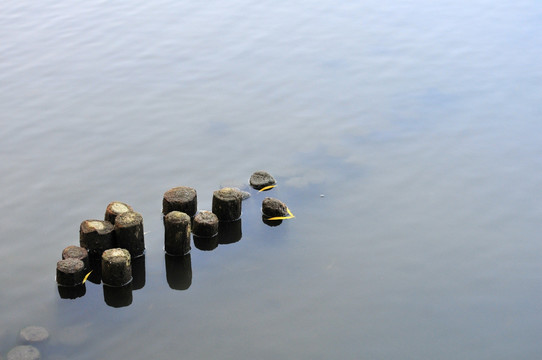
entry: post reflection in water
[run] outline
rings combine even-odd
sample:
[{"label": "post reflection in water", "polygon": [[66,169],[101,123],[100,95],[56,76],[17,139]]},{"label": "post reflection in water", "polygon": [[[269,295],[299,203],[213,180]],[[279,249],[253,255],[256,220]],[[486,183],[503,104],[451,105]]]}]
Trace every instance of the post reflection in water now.
[{"label": "post reflection in water", "polygon": [[191,257],[190,253],[180,256],[175,256],[165,253],[165,258],[166,276],[169,287],[174,290],[187,290],[191,286],[192,280],[192,274]]},{"label": "post reflection in water", "polygon": [[75,299],[84,296],[86,293],[86,288],[85,284],[79,284],[81,285],[73,286],[74,287],[68,286],[64,286],[58,285],[58,290],[59,294],[62,299]]},{"label": "post reflection in water", "polygon": [[113,307],[117,308],[129,306],[133,300],[132,292],[133,288],[133,281],[123,286],[119,287],[114,287],[103,284],[103,288],[104,300],[107,305]]},{"label": "post reflection in water", "polygon": [[198,249],[202,251],[211,251],[217,248],[219,243],[219,237],[218,235],[211,237],[202,237],[194,235],[192,235],[194,243],[194,246]]},{"label": "post reflection in water", "polygon": [[93,255],[89,255],[89,265],[90,269],[88,269],[89,272],[92,271],[87,280],[93,283],[98,285],[101,284],[102,277],[101,260],[101,256]]},{"label": "post reflection in water", "polygon": [[132,273],[133,281],[132,279],[133,286],[133,290],[137,290],[141,289],[145,286],[146,280],[146,272],[145,257],[145,253],[144,255],[132,259]]},{"label": "post reflection in water", "polygon": [[230,244],[235,243],[241,240],[242,236],[242,221],[240,217],[239,219],[234,221],[228,222],[220,222],[218,232],[218,244]]},{"label": "post reflection in water", "polygon": [[275,227],[280,225],[281,223],[282,225],[283,220],[268,220],[269,218],[268,216],[262,215],[262,222],[267,225],[271,227]]}]

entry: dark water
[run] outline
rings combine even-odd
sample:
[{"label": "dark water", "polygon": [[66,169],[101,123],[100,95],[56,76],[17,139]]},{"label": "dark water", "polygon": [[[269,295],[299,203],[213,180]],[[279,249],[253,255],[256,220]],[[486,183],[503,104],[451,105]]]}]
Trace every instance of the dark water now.
[{"label": "dark water", "polygon": [[[542,109],[542,4],[530,1],[481,1],[250,2],[7,1],[0,9],[0,287],[0,355],[14,346],[18,330],[27,325],[44,325],[52,334],[48,344],[40,348],[47,359],[168,359],[534,359],[542,355],[542,244],[540,240],[542,177]],[[115,308],[105,303],[103,286],[87,282],[86,295],[75,300],[60,299],[55,282],[55,265],[64,247],[77,243],[80,221],[102,217],[108,203],[115,200],[127,202],[143,215],[147,247],[142,288],[133,291],[130,306]],[[212,192],[225,184],[246,184],[251,172],[264,169],[276,176],[279,185],[271,193],[255,194],[243,204],[242,240],[205,252],[193,247],[189,264],[171,275],[188,289],[175,291],[168,283],[160,212],[163,192],[183,184],[197,188],[200,209],[210,209]],[[296,216],[274,228],[261,223],[260,202],[268,194],[284,201]]]}]

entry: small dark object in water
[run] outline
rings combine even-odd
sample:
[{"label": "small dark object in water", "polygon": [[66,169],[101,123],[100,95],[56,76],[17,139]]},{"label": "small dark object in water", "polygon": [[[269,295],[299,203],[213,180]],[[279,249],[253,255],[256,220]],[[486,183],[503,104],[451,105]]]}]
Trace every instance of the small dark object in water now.
[{"label": "small dark object in water", "polygon": [[218,234],[219,221],[217,216],[213,212],[207,211],[199,211],[194,218],[193,231],[194,235],[201,237],[212,237]]},{"label": "small dark object in water", "polygon": [[262,203],[262,214],[270,218],[275,217],[287,216],[288,212],[286,204],[279,200],[274,198],[266,197]]},{"label": "small dark object in water", "polygon": [[74,286],[78,285],[82,283],[85,275],[84,271],[85,266],[82,260],[71,258],[66,258],[68,259],[61,260],[57,262],[56,278],[57,284],[64,286]]},{"label": "small dark object in water", "polygon": [[213,192],[212,208],[212,212],[217,216],[220,221],[233,221],[239,219],[241,215],[242,198],[238,190],[231,188],[223,188],[219,190]]},{"label": "small dark object in water", "polygon": [[96,255],[100,256],[106,250],[115,247],[114,228],[113,224],[107,221],[97,220],[84,220],[80,226],[80,246],[88,250],[90,255]]},{"label": "small dark object in water", "polygon": [[102,279],[103,283],[109,286],[118,287],[123,286],[132,281],[131,256],[128,250],[120,248],[107,249],[102,255]]},{"label": "small dark object in water", "polygon": [[164,241],[166,254],[175,255],[186,255],[190,250],[191,219],[190,216],[183,212],[177,211],[170,211],[164,218],[165,234]]},{"label": "small dark object in water", "polygon": [[21,345],[15,347],[8,352],[7,356],[7,360],[39,360],[41,356],[39,350],[35,347],[31,345]]},{"label": "small dark object in water", "polygon": [[187,214],[191,217],[193,217],[197,210],[197,193],[195,189],[190,187],[181,186],[173,188],[164,193],[163,200],[163,206],[162,213],[165,215],[172,211],[178,211],[183,212]]},{"label": "small dark object in water", "polygon": [[62,252],[62,259],[73,258],[83,261],[84,265],[85,265],[85,269],[88,269],[89,265],[89,261],[88,252],[86,248],[71,245],[71,246],[66,247]]},{"label": "small dark object in water", "polygon": [[47,330],[43,327],[37,326],[29,326],[22,329],[19,333],[19,337],[23,343],[27,344],[30,343],[36,343],[45,341],[49,338],[49,334]]},{"label": "small dark object in water", "polygon": [[132,207],[129,205],[122,202],[114,201],[109,204],[106,209],[104,220],[108,221],[113,224],[115,224],[115,218],[119,215],[129,211],[134,211]]},{"label": "small dark object in water", "polygon": [[264,187],[276,184],[275,180],[270,174],[265,171],[256,171],[251,175],[250,180],[250,185],[254,188],[258,190],[264,188]]},{"label": "small dark object in water", "polygon": [[117,246],[128,250],[133,258],[135,257],[143,255],[145,249],[143,223],[143,217],[138,212],[129,211],[117,216],[115,222],[115,234]]}]

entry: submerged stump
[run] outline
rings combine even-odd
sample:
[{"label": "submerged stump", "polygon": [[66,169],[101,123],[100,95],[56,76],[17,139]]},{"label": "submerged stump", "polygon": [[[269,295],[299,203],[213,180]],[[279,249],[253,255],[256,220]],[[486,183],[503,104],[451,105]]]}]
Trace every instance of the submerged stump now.
[{"label": "submerged stump", "polygon": [[162,213],[165,215],[172,211],[178,211],[183,212],[190,216],[190,217],[194,216],[197,210],[197,193],[195,189],[190,187],[182,186],[173,188],[165,192],[163,198],[163,206]]},{"label": "submerged stump", "polygon": [[239,219],[241,216],[242,197],[238,191],[232,188],[224,188],[213,192],[212,208],[212,212],[217,216],[220,221],[233,221]]},{"label": "submerged stump", "polygon": [[90,255],[96,255],[100,256],[106,250],[115,247],[114,228],[113,224],[107,221],[97,220],[84,220],[80,226],[80,246],[88,250]]},{"label": "submerged stump", "polygon": [[102,279],[103,283],[109,286],[118,287],[123,286],[131,282],[132,278],[131,258],[130,253],[128,250],[120,248],[115,248],[104,251],[102,255]]},{"label": "submerged stump", "polygon": [[118,215],[116,218],[114,227],[117,244],[118,247],[126,249],[129,251],[132,257],[140,256],[144,253],[145,247],[144,241],[143,218],[139,213],[131,211]]},{"label": "submerged stump", "polygon": [[37,343],[46,341],[49,337],[49,332],[44,327],[38,326],[29,326],[22,329],[19,333],[19,337],[22,342],[27,344],[32,343]]},{"label": "submerged stump", "polygon": [[219,222],[218,218],[213,212],[207,211],[199,211],[194,218],[193,231],[194,235],[201,237],[212,237],[218,235]]},{"label": "submerged stump", "polygon": [[164,218],[165,234],[164,238],[165,252],[171,255],[186,255],[190,250],[191,219],[190,216],[183,212],[177,211],[170,211]]},{"label": "submerged stump", "polygon": [[39,350],[35,347],[31,345],[21,345],[15,347],[8,352],[7,356],[7,360],[39,360],[41,357]]},{"label": "submerged stump", "polygon": [[131,206],[127,204],[122,202],[114,201],[109,204],[106,209],[104,219],[112,224],[115,224],[115,220],[118,215],[131,211],[134,211],[132,207]]},{"label": "submerged stump", "polygon": [[63,286],[76,286],[82,283],[85,275],[85,266],[82,260],[71,258],[66,258],[68,259],[61,260],[57,262],[56,277],[57,284]]},{"label": "submerged stump", "polygon": [[89,258],[87,249],[83,247],[75,246],[72,245],[67,247],[62,251],[62,259],[72,258],[81,260],[84,264],[86,269],[90,268],[89,267]]}]

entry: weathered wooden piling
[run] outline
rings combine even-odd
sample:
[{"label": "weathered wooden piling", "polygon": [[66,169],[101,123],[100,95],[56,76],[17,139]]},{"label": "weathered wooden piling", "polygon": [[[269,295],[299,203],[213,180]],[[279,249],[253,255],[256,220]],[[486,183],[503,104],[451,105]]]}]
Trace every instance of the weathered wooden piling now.
[{"label": "weathered wooden piling", "polygon": [[10,350],[7,355],[7,360],[39,360],[41,357],[40,351],[35,347],[31,345],[19,345]]},{"label": "weathered wooden piling", "polygon": [[84,220],[80,226],[80,246],[87,249],[91,256],[95,255],[100,256],[106,250],[115,247],[114,226],[109,221],[95,220]]},{"label": "weathered wooden piling", "polygon": [[115,230],[116,243],[118,247],[128,250],[132,257],[140,256],[144,253],[145,247],[144,240],[143,217],[137,212],[130,211],[121,214],[116,217],[114,228]]},{"label": "weathered wooden piling", "polygon": [[49,337],[49,332],[44,327],[38,326],[28,326],[24,328],[19,332],[19,337],[20,341],[26,344],[45,342]]},{"label": "weathered wooden piling", "polygon": [[86,269],[90,268],[89,267],[89,257],[87,249],[83,247],[75,246],[72,245],[67,247],[62,251],[62,259],[72,258],[81,260],[84,264]]},{"label": "weathered wooden piling", "polygon": [[162,211],[164,215],[172,211],[178,211],[183,212],[190,216],[190,217],[194,216],[197,210],[197,191],[193,188],[184,186],[180,186],[171,189],[165,192],[163,198],[163,207]]},{"label": "weathered wooden piling", "polygon": [[130,252],[128,250],[120,248],[116,248],[112,249],[109,249],[103,252],[102,257],[102,279],[103,283],[109,286],[118,287],[125,285],[132,281],[132,273]]},{"label": "weathered wooden piling", "polygon": [[262,202],[262,214],[270,218],[273,217],[277,217],[288,216],[288,212],[286,204],[279,200],[271,197],[266,197]]},{"label": "weathered wooden piling", "polygon": [[108,205],[106,209],[104,219],[112,224],[115,224],[115,218],[119,215],[129,211],[134,211],[132,207],[131,206],[127,204],[122,202],[115,201],[108,204]]},{"label": "weathered wooden piling", "polygon": [[212,212],[217,216],[220,221],[233,221],[239,219],[241,215],[242,198],[237,189],[229,188],[223,188],[213,192],[212,208]]},{"label": "weathered wooden piling", "polygon": [[170,211],[164,218],[164,224],[165,230],[164,241],[166,254],[175,255],[186,255],[190,250],[191,219],[189,215],[183,212],[177,211]]},{"label": "weathered wooden piling", "polygon": [[58,285],[65,286],[75,286],[81,284],[84,278],[85,274],[85,266],[82,260],[71,258],[66,258],[68,259],[61,260],[57,262],[56,279]]},{"label": "weathered wooden piling", "polygon": [[264,187],[276,184],[276,182],[274,178],[268,172],[264,171],[255,171],[251,176],[249,181],[251,186],[256,189],[258,190],[264,188]]},{"label": "weathered wooden piling", "polygon": [[212,237],[218,235],[219,222],[218,218],[213,212],[209,211],[200,211],[195,215],[193,223],[193,231],[194,235],[201,237]]},{"label": "weathered wooden piling", "polygon": [[186,290],[191,286],[192,280],[191,254],[187,254],[182,256],[171,256],[166,253],[165,258],[166,276],[168,284],[171,289],[178,290]]}]

